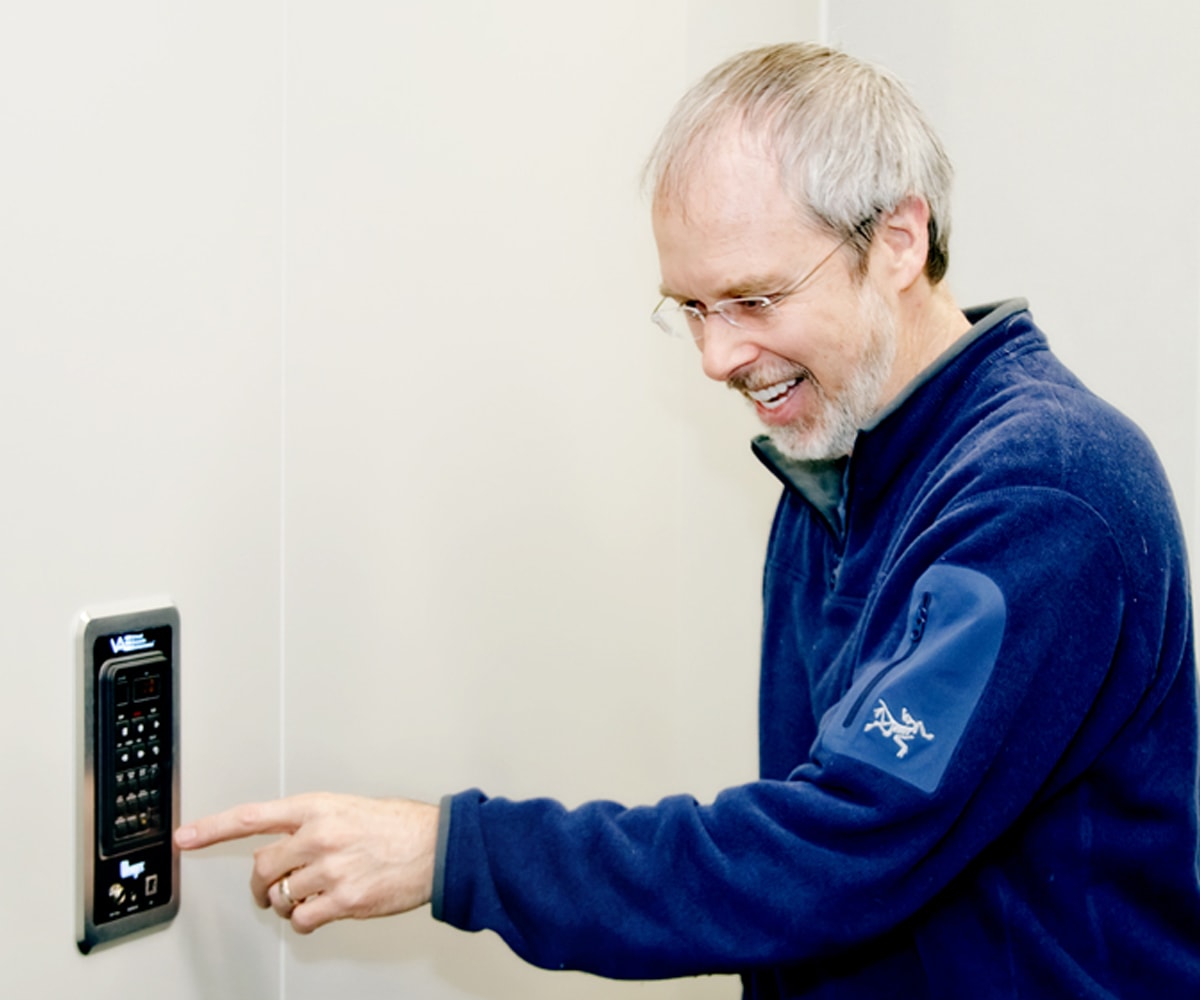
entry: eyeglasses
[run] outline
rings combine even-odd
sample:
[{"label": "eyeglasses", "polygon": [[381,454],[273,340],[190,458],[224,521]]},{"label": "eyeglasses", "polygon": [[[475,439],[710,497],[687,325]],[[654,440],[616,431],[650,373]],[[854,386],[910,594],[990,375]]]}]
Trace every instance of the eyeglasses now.
[{"label": "eyeglasses", "polygon": [[732,326],[754,334],[767,331],[776,317],[778,303],[798,292],[813,279],[823,266],[857,235],[869,235],[868,228],[874,217],[863,221],[811,269],[785,289],[772,295],[730,298],[721,300],[708,307],[694,302],[677,303],[665,295],[651,314],[651,319],[658,327],[671,336],[682,338],[690,336],[699,345],[704,334],[706,321],[715,314]]}]

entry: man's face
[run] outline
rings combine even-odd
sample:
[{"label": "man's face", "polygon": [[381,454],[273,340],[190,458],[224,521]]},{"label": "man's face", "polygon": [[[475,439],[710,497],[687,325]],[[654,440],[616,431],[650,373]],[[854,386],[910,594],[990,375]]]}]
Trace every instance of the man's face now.
[{"label": "man's face", "polygon": [[[790,457],[804,459],[835,458],[849,453],[858,429],[867,424],[881,406],[896,354],[896,329],[889,303],[869,276],[853,274],[849,252],[841,251],[826,262],[801,289],[779,301],[768,328],[755,334],[727,323],[717,315],[708,316],[699,342],[705,374],[746,395],[777,447]],[[665,293],[678,301],[709,307],[722,299],[773,294],[789,288],[835,248],[839,240],[802,222],[794,203],[780,185],[774,163],[732,140],[713,152],[694,173],[685,192],[655,205],[654,224]]]}]

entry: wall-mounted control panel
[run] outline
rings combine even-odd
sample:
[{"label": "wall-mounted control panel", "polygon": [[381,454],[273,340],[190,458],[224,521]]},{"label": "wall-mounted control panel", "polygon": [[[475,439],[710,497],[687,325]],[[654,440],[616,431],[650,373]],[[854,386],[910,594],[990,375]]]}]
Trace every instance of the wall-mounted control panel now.
[{"label": "wall-mounted control panel", "polygon": [[77,944],[85,955],[96,946],[171,921],[179,907],[179,857],[171,838],[179,818],[179,615],[173,604],[158,601],[85,612],[81,617],[78,640],[79,839]]}]

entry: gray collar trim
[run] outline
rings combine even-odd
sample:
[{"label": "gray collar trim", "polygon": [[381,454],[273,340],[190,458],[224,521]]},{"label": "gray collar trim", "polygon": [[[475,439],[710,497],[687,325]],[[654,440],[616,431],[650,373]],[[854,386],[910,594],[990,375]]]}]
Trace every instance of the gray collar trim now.
[{"label": "gray collar trim", "polygon": [[923,370],[885,407],[862,430],[867,431],[873,430],[906,402],[913,394],[939,374],[952,361],[981,336],[1016,313],[1028,309],[1028,302],[1023,298],[1015,298],[963,310],[972,325],[965,333]]}]

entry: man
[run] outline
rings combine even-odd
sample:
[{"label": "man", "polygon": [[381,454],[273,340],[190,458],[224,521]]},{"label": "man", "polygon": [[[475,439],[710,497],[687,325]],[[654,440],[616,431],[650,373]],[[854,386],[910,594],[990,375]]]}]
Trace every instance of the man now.
[{"label": "man", "polygon": [[746,395],[768,431],[755,450],[784,485],[767,554],[761,690],[761,778],[701,805],[682,795],[636,810],[598,801],[569,812],[550,800],[511,802],[468,791],[433,805],[317,795],[237,808],[178,831],[184,849],[266,831],[286,835],[257,853],[251,889],[303,933],[336,918],[401,912],[432,900],[434,916],[464,929],[493,929],[530,962],[632,978],[739,972],[749,997],[1104,997],[1200,995],[1200,880],[1197,869],[1197,706],[1187,572],[1179,523],[1161,468],[1141,434],[1060,366],[1021,301],[961,312],[946,287],[949,167],[937,139],[904,90],[886,74],[818,46],[782,45],[745,54],[714,70],[678,107],[652,160],[653,218],[664,283],[656,322],[694,338],[706,373]]}]

